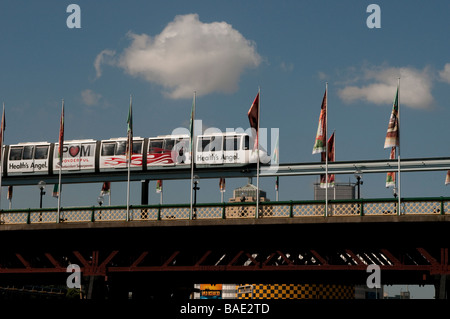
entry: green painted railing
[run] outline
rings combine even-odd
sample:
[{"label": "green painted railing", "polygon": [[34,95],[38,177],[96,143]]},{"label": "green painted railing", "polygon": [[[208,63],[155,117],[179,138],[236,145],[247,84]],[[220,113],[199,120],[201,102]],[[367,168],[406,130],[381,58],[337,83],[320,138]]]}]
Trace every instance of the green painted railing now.
[{"label": "green painted railing", "polygon": [[[450,214],[450,197],[432,197],[428,198],[402,198],[400,214],[397,209],[398,200],[393,198],[385,199],[328,200],[328,214],[325,214],[325,201],[316,200],[300,201],[260,202],[258,218],[290,218],[323,217],[332,218],[344,216],[407,215],[439,215]],[[126,206],[97,206],[60,208],[60,223],[99,222],[130,221],[195,219],[220,219],[255,218],[256,204],[252,202],[238,202],[236,203],[205,203],[197,204],[191,214],[189,204],[154,205],[136,205],[130,206],[128,215]],[[57,223],[57,208],[29,209],[7,210],[0,210],[0,224],[24,224]]]}]

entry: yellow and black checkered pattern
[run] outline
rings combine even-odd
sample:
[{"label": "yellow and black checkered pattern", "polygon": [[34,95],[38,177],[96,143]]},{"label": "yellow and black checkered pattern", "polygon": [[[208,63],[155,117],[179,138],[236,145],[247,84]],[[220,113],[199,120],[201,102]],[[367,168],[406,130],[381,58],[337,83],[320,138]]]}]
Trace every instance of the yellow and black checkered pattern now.
[{"label": "yellow and black checkered pattern", "polygon": [[355,299],[355,290],[354,286],[340,285],[306,284],[302,285],[294,284],[271,284],[267,285],[261,284],[255,284],[251,285],[246,285],[244,289],[239,289],[240,286],[237,287],[237,298],[240,299],[313,299]]}]

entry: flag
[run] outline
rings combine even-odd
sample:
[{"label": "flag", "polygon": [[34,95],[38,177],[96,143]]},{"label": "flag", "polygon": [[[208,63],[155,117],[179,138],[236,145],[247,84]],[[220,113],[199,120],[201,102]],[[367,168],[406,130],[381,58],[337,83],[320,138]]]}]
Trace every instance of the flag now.
[{"label": "flag", "polygon": [[259,117],[259,93],[258,93],[253,102],[248,112],[248,116],[250,124],[250,127],[255,130],[256,134],[254,145],[254,149],[259,149],[259,134],[258,129],[259,131],[259,125],[258,121]]},{"label": "flag", "polygon": [[162,180],[157,180],[156,187],[156,193],[161,193],[162,191]]},{"label": "flag", "polygon": [[0,133],[0,161],[4,160],[3,159],[3,155],[2,157],[3,152],[3,148],[4,134],[6,122],[5,121],[5,107],[3,102],[3,110],[1,122]]},{"label": "flag", "polygon": [[385,142],[384,148],[394,147],[399,146],[399,121],[398,117],[399,113],[398,104],[398,88],[397,86],[397,90],[393,105],[393,107],[388,126]]},{"label": "flag", "polygon": [[[334,162],[335,160],[335,133],[333,133],[328,140],[327,144],[328,150],[328,162]],[[327,186],[326,179],[326,174],[321,174],[321,178],[320,185],[321,188],[334,187],[335,185],[335,174],[328,174],[328,184]],[[325,161],[326,152],[322,152],[321,155],[322,161]]]},{"label": "flag", "polygon": [[279,164],[279,136],[277,136],[277,138],[274,150],[272,157],[272,163],[275,164]]},{"label": "flag", "polygon": [[[386,178],[386,188],[391,187],[395,187],[396,183],[396,176],[395,172],[388,172]],[[396,158],[396,147],[392,147],[391,150],[390,155],[390,159],[392,160]]]},{"label": "flag", "polygon": [[103,196],[106,195],[110,193],[110,182],[104,182],[102,186],[101,193],[99,193]]},{"label": "flag", "polygon": [[60,197],[59,196],[59,192],[58,188],[59,190],[58,184],[54,184],[52,196],[56,198]]},{"label": "flag", "polygon": [[13,187],[11,184],[9,187],[8,185],[8,189],[7,198],[8,200],[12,200],[13,194]]},{"label": "flag", "polygon": [[63,154],[64,135],[64,101],[63,99],[62,105],[62,109],[60,121],[59,141],[58,150],[58,156],[60,165],[62,168]]},{"label": "flag", "polygon": [[132,154],[133,142],[133,133],[132,114],[132,99],[130,95],[130,101],[129,112],[127,122],[127,137],[126,154],[126,158],[129,163],[131,163]]},{"label": "flag", "polygon": [[193,153],[194,143],[194,127],[195,109],[195,94],[194,94],[191,111],[190,126],[189,130],[190,130],[191,151],[191,157]]},{"label": "flag", "polygon": [[275,190],[278,191],[279,189],[279,176],[276,177],[275,186]]},{"label": "flag", "polygon": [[219,184],[220,192],[224,192],[226,191],[225,186],[225,178],[220,178]]},{"label": "flag", "polygon": [[326,131],[327,125],[326,121],[327,103],[327,90],[325,90],[325,91],[321,107],[321,111],[320,113],[318,127],[316,135],[315,142],[312,153],[313,154],[319,153],[326,152],[326,137],[327,133]]},{"label": "flag", "polygon": [[448,172],[447,170],[446,180],[445,181],[445,185],[450,184],[450,169]]}]

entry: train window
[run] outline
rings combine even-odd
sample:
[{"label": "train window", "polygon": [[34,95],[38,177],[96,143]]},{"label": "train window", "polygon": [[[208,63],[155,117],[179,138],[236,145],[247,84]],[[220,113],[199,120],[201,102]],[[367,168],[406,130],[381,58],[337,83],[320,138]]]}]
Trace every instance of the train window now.
[{"label": "train window", "polygon": [[165,141],[164,139],[165,145],[164,147],[165,151],[171,151],[173,148],[175,144],[175,140],[171,139],[166,139]]},{"label": "train window", "polygon": [[48,150],[48,146],[37,146],[35,152],[34,158],[37,159],[47,159]]},{"label": "train window", "polygon": [[222,149],[222,136],[212,136],[211,139],[210,147],[210,151],[221,151]]},{"label": "train window", "polygon": [[234,151],[239,149],[240,141],[240,137],[238,136],[226,136],[224,140],[224,150],[229,151]]},{"label": "train window", "polygon": [[142,141],[137,141],[139,142],[133,142],[133,146],[132,153],[135,154],[141,154],[142,152]]},{"label": "train window", "polygon": [[127,141],[120,141],[122,142],[117,142],[117,146],[116,150],[115,155],[125,155],[126,151],[126,147]]},{"label": "train window", "polygon": [[23,157],[24,160],[29,160],[33,158],[33,156],[32,158],[34,146],[24,146]]},{"label": "train window", "polygon": [[158,153],[163,153],[163,140],[150,140],[149,153],[153,154]]},{"label": "train window", "polygon": [[10,148],[10,152],[9,159],[12,160],[21,160],[22,158],[23,147],[12,147]]},{"label": "train window", "polygon": [[206,152],[210,150],[210,142],[211,138],[209,137],[200,137],[200,143],[198,145],[198,151],[201,152]]},{"label": "train window", "polygon": [[102,148],[102,156],[110,156],[114,155],[115,151],[116,143],[103,143]]},{"label": "train window", "polygon": [[245,135],[244,138],[244,150],[249,150],[250,146],[250,140],[248,135]]}]

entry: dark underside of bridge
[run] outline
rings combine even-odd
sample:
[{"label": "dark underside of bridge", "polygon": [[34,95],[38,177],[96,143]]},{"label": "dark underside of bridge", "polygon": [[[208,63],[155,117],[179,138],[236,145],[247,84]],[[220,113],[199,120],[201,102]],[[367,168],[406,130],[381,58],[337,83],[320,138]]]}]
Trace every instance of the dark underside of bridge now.
[{"label": "dark underside of bridge", "polygon": [[82,285],[94,277],[96,285],[93,291],[93,296],[125,297],[126,292],[133,291],[134,297],[165,296],[176,294],[187,295],[195,283],[291,283],[366,284],[368,264],[380,265],[382,284],[436,284],[442,276],[450,273],[448,262],[448,249],[450,245],[450,222],[439,217],[427,220],[399,217],[388,222],[383,219],[349,219],[312,221],[253,220],[185,221],[160,221],[153,223],[101,223],[46,225],[0,230],[0,287],[27,285],[65,285],[68,274],[65,270],[70,263],[80,265],[83,276]]}]

